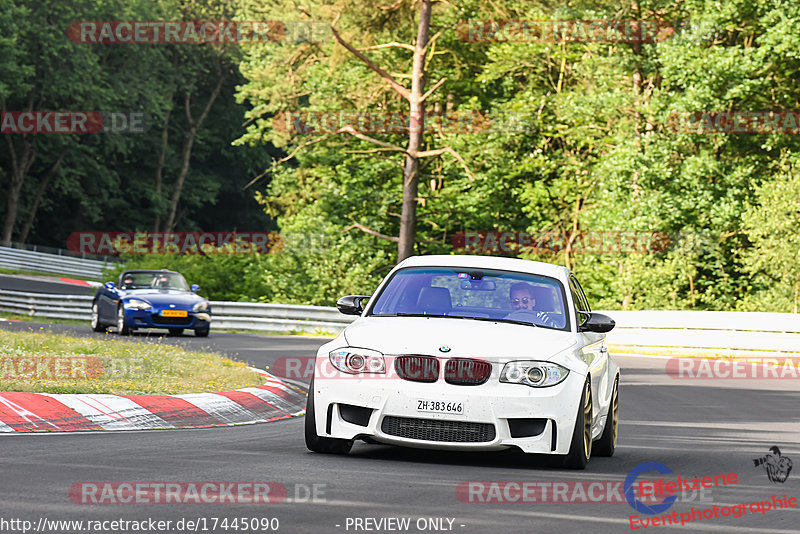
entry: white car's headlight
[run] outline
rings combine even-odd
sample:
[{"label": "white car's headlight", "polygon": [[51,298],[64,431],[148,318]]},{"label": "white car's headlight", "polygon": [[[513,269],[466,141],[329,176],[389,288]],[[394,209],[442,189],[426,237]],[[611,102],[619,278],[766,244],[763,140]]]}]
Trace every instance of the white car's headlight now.
[{"label": "white car's headlight", "polygon": [[569,370],[557,364],[549,362],[533,361],[514,361],[506,364],[503,369],[500,376],[500,382],[521,384],[533,387],[547,387],[555,385],[561,382],[567,377]]},{"label": "white car's headlight", "polygon": [[201,301],[203,302],[199,302],[193,306],[193,312],[205,312],[207,311],[209,306],[207,301]]},{"label": "white car's headlight", "polygon": [[343,372],[350,374],[368,373],[377,374],[384,374],[386,371],[384,358],[382,353],[373,350],[360,348],[352,348],[351,347],[336,350],[329,353],[329,358],[334,367]]},{"label": "white car's headlight", "polygon": [[147,310],[153,308],[150,304],[142,300],[136,299],[130,299],[125,303],[125,307],[136,310]]}]

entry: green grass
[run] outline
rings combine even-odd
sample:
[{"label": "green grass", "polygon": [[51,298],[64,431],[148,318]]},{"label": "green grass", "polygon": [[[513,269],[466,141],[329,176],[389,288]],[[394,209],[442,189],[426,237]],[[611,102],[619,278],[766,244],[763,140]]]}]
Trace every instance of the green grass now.
[{"label": "green grass", "polygon": [[46,317],[40,317],[16,314],[0,311],[0,318],[18,321],[54,324],[81,325],[89,325],[88,321],[73,319],[58,319]]},{"label": "green grass", "polygon": [[76,337],[40,332],[24,332],[0,330],[0,391],[16,391],[50,393],[166,394],[217,392],[263,384],[263,378],[247,368],[245,363],[233,361],[218,354],[188,350],[159,341],[141,342],[123,340],[109,334],[105,339]]},{"label": "green grass", "polygon": [[[316,330],[313,332],[307,332],[302,330],[280,331],[258,331],[235,329],[215,329],[212,322],[211,334],[218,333],[251,334],[256,335],[288,335],[318,337],[327,337],[334,338],[337,334],[328,331]],[[88,321],[84,321],[71,319],[57,319],[24,315],[13,314],[0,311],[0,318],[18,321],[33,322],[53,324],[81,325],[85,326],[88,325]],[[167,332],[164,330],[155,330],[160,331]]]}]

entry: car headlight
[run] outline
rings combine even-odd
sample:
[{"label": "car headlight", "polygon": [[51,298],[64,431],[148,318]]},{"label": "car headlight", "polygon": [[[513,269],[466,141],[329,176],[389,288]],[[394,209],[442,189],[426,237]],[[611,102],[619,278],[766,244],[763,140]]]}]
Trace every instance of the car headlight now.
[{"label": "car headlight", "polygon": [[350,374],[368,373],[377,374],[384,374],[386,369],[383,354],[374,350],[358,348],[345,348],[330,352],[329,358],[334,367],[343,372]]},{"label": "car headlight", "polygon": [[130,309],[139,310],[147,310],[153,308],[150,304],[142,300],[136,299],[130,299],[125,303],[125,307]]},{"label": "car headlight", "polygon": [[547,387],[555,385],[561,382],[567,377],[569,370],[560,365],[551,362],[531,361],[516,361],[505,364],[500,376],[500,382],[521,384],[533,387]]},{"label": "car headlight", "polygon": [[209,309],[209,305],[207,301],[201,301],[203,302],[199,302],[193,306],[193,312],[205,312]]}]

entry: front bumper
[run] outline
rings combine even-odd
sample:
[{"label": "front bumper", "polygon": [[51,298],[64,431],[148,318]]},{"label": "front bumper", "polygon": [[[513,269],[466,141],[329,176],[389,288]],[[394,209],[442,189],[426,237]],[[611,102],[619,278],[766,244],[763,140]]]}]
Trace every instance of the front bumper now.
[{"label": "front bumper", "polygon": [[187,310],[187,317],[161,317],[159,309],[137,310],[126,308],[125,311],[127,325],[131,328],[166,328],[205,329],[210,327],[211,317],[209,313],[201,312],[197,313]]},{"label": "front bumper", "polygon": [[[319,436],[346,439],[369,439],[379,442],[410,447],[452,450],[497,450],[516,447],[527,453],[554,454],[568,454],[586,376],[572,371],[562,383],[548,388],[535,388],[523,385],[500,383],[498,364],[493,364],[492,376],[484,385],[472,386],[447,384],[442,377],[434,383],[423,383],[405,380],[393,375],[343,375],[337,372],[326,358],[318,358],[314,383],[314,398],[316,431]],[[463,415],[418,412],[419,400],[464,403]],[[485,432],[487,425],[493,426],[493,432]]]}]

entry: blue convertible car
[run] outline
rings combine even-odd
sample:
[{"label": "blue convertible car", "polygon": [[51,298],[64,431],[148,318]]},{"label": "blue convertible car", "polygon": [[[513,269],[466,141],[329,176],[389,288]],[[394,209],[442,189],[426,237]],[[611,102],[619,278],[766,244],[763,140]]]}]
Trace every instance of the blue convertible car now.
[{"label": "blue convertible car", "polygon": [[184,329],[193,329],[196,336],[204,337],[209,334],[211,319],[211,307],[207,300],[195,294],[199,287],[195,285],[189,286],[181,274],[164,269],[165,270],[134,270],[123,272],[119,278],[117,285],[112,282],[108,282],[99,288],[92,303],[91,325],[94,331],[105,331],[108,326],[115,326],[119,335],[126,335],[136,328],[168,328],[171,334],[180,335]]}]

